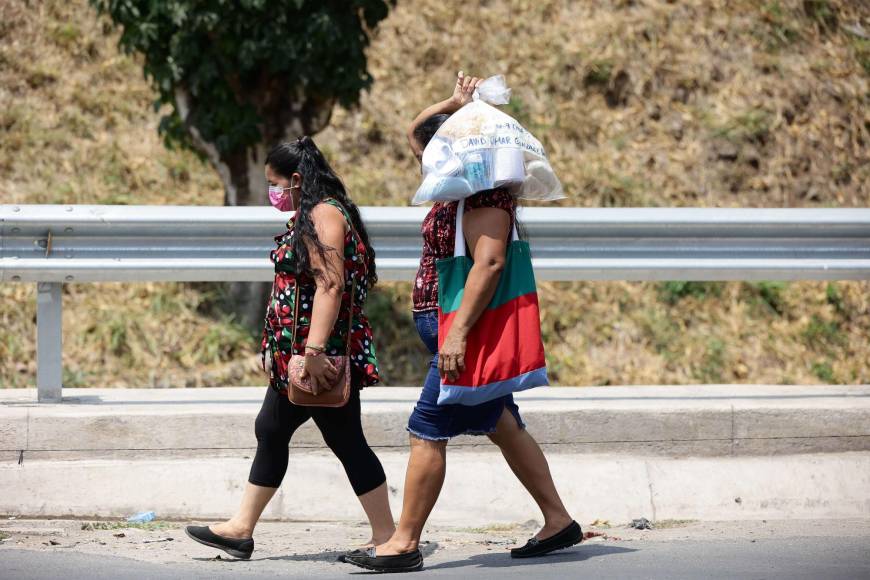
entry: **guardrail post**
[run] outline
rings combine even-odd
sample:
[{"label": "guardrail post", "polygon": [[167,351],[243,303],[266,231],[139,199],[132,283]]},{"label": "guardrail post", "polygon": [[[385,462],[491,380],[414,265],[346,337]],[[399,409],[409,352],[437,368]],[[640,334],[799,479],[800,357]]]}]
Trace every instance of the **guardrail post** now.
[{"label": "guardrail post", "polygon": [[37,286],[37,374],[36,379],[38,398],[38,402],[53,403],[61,402],[62,398],[62,284],[39,282]]}]

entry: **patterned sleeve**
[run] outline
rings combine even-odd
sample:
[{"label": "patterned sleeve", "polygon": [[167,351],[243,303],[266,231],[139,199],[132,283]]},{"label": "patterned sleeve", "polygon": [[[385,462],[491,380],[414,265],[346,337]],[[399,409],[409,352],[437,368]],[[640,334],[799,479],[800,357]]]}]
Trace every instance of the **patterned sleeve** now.
[{"label": "patterned sleeve", "polygon": [[[269,312],[269,306],[267,301],[267,305],[265,311],[263,330],[261,342],[260,347],[260,351],[262,355],[265,351],[269,348],[269,332],[268,334],[269,322],[268,316]],[[274,292],[274,288],[273,286],[272,292]],[[270,301],[271,299],[271,293],[270,295]]]},{"label": "patterned sleeve", "polygon": [[516,201],[507,189],[501,188],[483,191],[467,198],[465,204],[465,212],[482,207],[490,207],[502,209],[512,215],[516,208]]}]

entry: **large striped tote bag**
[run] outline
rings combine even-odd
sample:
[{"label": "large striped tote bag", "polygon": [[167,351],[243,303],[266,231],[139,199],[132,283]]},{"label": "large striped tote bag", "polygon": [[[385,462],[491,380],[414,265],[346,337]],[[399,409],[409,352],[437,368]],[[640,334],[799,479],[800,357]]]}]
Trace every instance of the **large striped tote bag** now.
[{"label": "large striped tote bag", "polygon": [[[541,332],[539,306],[529,244],[520,240],[514,225],[511,241],[506,251],[506,263],[493,298],[468,335],[465,359],[465,369],[455,381],[442,378],[438,404],[476,405],[515,392],[546,385],[548,381]],[[454,257],[437,260],[439,316],[439,349],[443,343],[462,301],[466,280],[473,263],[466,253],[462,221],[464,205],[464,199],[458,204]]]}]

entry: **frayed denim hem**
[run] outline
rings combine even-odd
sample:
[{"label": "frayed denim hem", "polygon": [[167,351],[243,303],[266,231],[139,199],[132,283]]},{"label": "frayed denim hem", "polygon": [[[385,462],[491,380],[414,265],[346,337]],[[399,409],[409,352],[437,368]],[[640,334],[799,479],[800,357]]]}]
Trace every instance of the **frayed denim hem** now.
[{"label": "frayed denim hem", "polygon": [[[488,436],[494,434],[497,430],[497,425],[488,430],[468,430],[446,436],[437,436],[427,435],[413,429],[409,426],[406,426],[406,430],[413,436],[421,440],[434,441],[447,441],[454,437],[465,435],[474,436]],[[502,408],[509,411],[511,415],[515,420],[520,430],[526,430],[527,426],[520,416],[518,409],[514,403],[513,408],[506,405]]]},{"label": "frayed denim hem", "polygon": [[[482,431],[470,430],[448,436],[444,436],[436,437],[437,436],[424,435],[406,426],[406,430],[413,436],[419,439],[430,441],[447,441],[455,437],[462,436],[488,436],[494,434],[496,431],[496,427],[488,431]],[[525,425],[522,421],[518,421],[518,424],[521,430],[525,430]]]},{"label": "frayed denim hem", "polygon": [[429,441],[447,441],[451,438],[449,436],[445,437],[436,437],[428,435],[425,435],[414,430],[409,427],[406,427],[406,430],[413,436],[419,439]]}]

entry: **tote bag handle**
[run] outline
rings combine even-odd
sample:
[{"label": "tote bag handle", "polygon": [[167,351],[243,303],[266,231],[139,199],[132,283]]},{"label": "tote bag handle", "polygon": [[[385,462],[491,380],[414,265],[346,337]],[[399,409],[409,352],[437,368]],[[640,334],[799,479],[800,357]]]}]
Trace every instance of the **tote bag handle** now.
[{"label": "tote bag handle", "polygon": [[[465,199],[458,201],[455,234],[454,257],[462,256],[466,256],[466,245],[463,228],[463,220]],[[516,225],[516,216],[512,216],[512,241],[519,241],[518,231]]]}]

